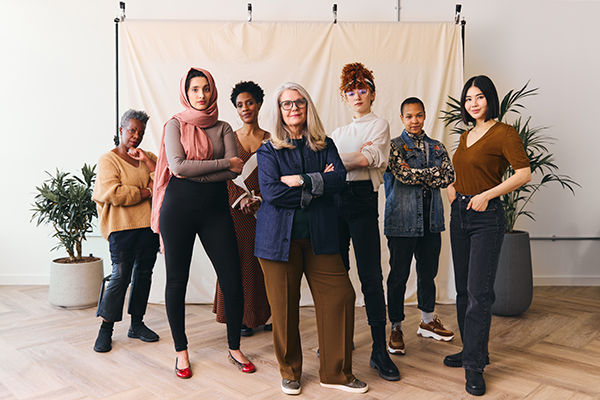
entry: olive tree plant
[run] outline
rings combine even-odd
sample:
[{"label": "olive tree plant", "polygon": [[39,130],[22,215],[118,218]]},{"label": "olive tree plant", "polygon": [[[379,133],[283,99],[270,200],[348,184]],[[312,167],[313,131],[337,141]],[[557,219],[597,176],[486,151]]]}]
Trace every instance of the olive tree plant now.
[{"label": "olive tree plant", "polygon": [[86,234],[92,231],[92,224],[93,218],[98,216],[95,202],[91,199],[96,175],[95,171],[96,165],[91,166],[84,164],[81,172],[82,178],[68,172],[62,172],[57,169],[54,175],[46,172],[50,177],[35,189],[37,193],[32,207],[33,214],[31,220],[37,219],[37,226],[50,224],[54,229],[53,237],[58,238],[58,243],[52,250],[64,247],[69,256],[70,262],[82,261],[82,243],[86,238]]}]

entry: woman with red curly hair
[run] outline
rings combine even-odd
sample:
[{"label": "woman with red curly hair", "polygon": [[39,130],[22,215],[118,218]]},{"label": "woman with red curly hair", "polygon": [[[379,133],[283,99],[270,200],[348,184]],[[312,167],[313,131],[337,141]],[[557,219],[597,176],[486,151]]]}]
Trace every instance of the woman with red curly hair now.
[{"label": "woman with red curly hair", "polygon": [[347,102],[354,115],[351,123],[335,130],[331,136],[337,146],[343,163],[347,171],[345,186],[336,197],[340,250],[345,267],[349,270],[349,247],[352,240],[361,287],[364,297],[368,322],[371,328],[373,343],[370,366],[376,369],[383,379],[393,381],[401,379],[398,369],[389,356],[386,345],[386,310],[381,263],[380,238],[378,216],[378,190],[383,181],[383,175],[386,169],[390,148],[390,135],[388,121],[375,115],[371,109],[376,94],[373,73],[361,63],[350,63],[343,67],[339,89],[342,100]]}]

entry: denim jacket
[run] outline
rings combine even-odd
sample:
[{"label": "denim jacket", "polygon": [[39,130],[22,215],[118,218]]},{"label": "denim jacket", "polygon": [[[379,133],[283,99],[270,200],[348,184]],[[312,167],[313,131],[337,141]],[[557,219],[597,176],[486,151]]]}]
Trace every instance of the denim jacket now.
[{"label": "denim jacket", "polygon": [[[288,261],[292,228],[295,210],[299,208],[308,209],[311,244],[315,255],[339,253],[339,245],[336,209],[333,196],[345,186],[346,171],[334,143],[330,138],[326,138],[326,147],[317,153],[305,145],[302,150],[307,170],[302,171],[302,162],[299,148],[276,150],[270,141],[263,144],[257,151],[258,176],[263,201],[257,213],[255,256],[276,261]],[[308,174],[312,182],[312,191],[308,192],[303,187],[290,187],[281,181],[280,177],[286,175],[298,175],[303,173]],[[326,164],[334,164],[334,171],[323,173]]]},{"label": "denim jacket", "polygon": [[[402,237],[419,237],[424,235],[423,206],[423,185],[406,185],[399,181],[388,169],[384,175],[384,181],[386,197],[384,227],[385,236]],[[425,142],[428,149],[429,157],[427,161],[427,155],[412,142],[407,133],[403,131],[399,137],[392,139],[392,143],[400,150],[401,156],[411,168],[419,169],[431,167],[441,166],[442,158],[444,151],[443,147],[437,146],[439,142],[424,135]],[[442,198],[439,188],[430,188],[432,195],[430,219],[430,231],[434,234],[445,230]]]}]

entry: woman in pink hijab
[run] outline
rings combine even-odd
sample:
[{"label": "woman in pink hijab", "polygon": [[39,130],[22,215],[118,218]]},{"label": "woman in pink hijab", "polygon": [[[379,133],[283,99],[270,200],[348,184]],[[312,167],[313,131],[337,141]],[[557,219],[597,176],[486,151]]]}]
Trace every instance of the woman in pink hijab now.
[{"label": "woman in pink hijab", "polygon": [[165,297],[167,314],[177,355],[175,369],[176,375],[181,378],[190,378],[192,374],[185,331],[185,298],[194,243],[197,235],[214,267],[223,292],[229,350],[229,360],[245,373],[255,372],[256,368],[240,351],[240,334],[243,312],[243,296],[240,267],[236,237],[229,209],[226,181],[235,178],[242,171],[243,163],[238,156],[234,133],[229,124],[218,120],[217,91],[213,78],[208,71],[192,67],[180,82],[180,100],[185,110],[175,115],[165,124],[155,175],[155,190],[152,213],[152,229],[161,234],[165,256],[167,281]]}]

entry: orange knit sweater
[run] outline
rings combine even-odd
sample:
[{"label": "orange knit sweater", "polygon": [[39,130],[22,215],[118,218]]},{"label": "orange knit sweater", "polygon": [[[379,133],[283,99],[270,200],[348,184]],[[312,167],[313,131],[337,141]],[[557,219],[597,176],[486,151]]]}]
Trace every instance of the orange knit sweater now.
[{"label": "orange knit sweater", "polygon": [[[147,188],[151,178],[151,173],[144,163],[140,161],[138,167],[134,167],[110,150],[101,156],[98,163],[98,173],[93,195],[93,199],[97,204],[101,235],[107,240],[111,232],[150,227],[151,203],[151,197],[142,201],[140,189]],[[156,162],[157,157],[153,153],[146,151],[147,156]]]}]

